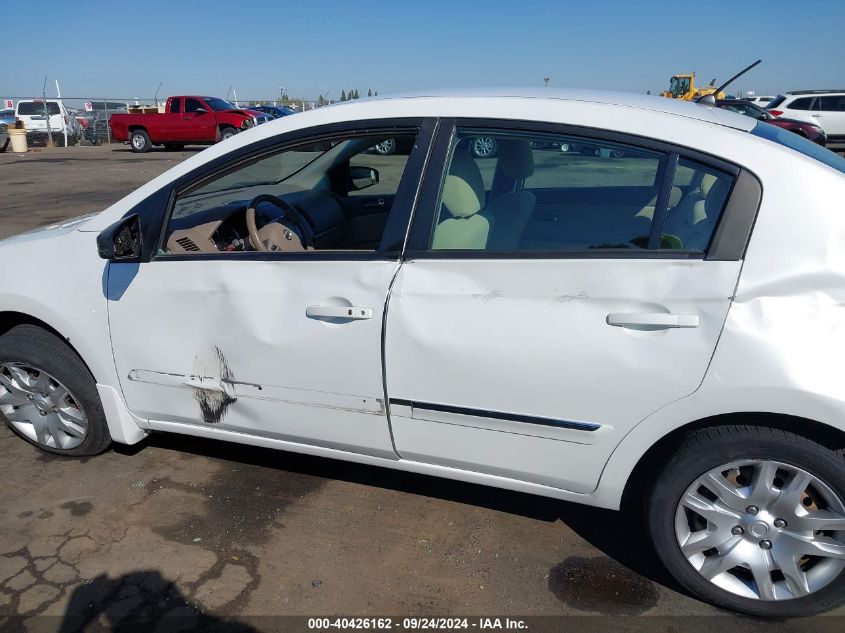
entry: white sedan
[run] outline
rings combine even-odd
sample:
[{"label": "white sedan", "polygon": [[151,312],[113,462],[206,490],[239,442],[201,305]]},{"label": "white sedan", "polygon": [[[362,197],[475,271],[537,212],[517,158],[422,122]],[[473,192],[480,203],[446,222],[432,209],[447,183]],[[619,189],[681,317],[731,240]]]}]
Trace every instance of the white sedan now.
[{"label": "white sedan", "polygon": [[[830,609],[845,600],[845,390],[845,161],[792,133],[721,109],[646,96],[545,90],[532,93],[463,93],[355,101],[276,120],[197,154],[97,215],[8,239],[0,250],[0,410],[15,434],[45,450],[64,455],[92,455],[115,443],[134,444],[155,430],[201,436],[446,477],[607,508],[639,507],[645,514],[657,553],[679,583],[704,600],[746,613],[771,616],[807,615]],[[493,139],[497,151],[485,159],[471,149],[478,138]],[[371,150],[388,138],[404,149],[384,157]],[[592,151],[563,153],[563,145]]]}]

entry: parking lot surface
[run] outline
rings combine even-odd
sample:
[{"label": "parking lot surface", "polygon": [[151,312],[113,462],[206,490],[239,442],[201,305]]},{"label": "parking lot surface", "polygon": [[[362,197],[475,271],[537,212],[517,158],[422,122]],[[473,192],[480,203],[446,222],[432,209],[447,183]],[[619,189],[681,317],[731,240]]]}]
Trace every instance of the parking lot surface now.
[{"label": "parking lot surface", "polygon": [[[276,615],[519,615],[626,616],[625,630],[683,630],[693,621],[728,630],[769,629],[769,624],[721,612],[680,593],[666,579],[646,546],[637,517],[472,485],[280,452],[186,437],[155,435],[135,447],[117,447],[93,459],[56,458],[27,445],[2,425],[0,432],[3,484],[0,488],[0,631],[22,628],[30,617],[43,628],[59,630],[68,614],[117,627],[123,617],[143,615],[153,622],[166,615],[179,615],[196,624]],[[0,237],[101,209],[194,152],[132,154],[120,145],[0,155]],[[777,624],[782,630],[819,630],[820,622],[840,626],[840,617]]]}]

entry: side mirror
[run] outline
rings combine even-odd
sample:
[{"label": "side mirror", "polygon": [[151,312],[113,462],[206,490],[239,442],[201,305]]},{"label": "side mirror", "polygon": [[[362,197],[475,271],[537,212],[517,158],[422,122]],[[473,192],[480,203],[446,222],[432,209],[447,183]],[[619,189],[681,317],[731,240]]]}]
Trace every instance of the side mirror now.
[{"label": "side mirror", "polygon": [[111,261],[138,261],[142,253],[142,246],[140,220],[137,213],[117,221],[98,235],[97,239],[98,253],[101,258]]},{"label": "side mirror", "polygon": [[350,166],[350,175],[352,190],[356,191],[368,188],[379,183],[379,172],[375,169],[369,167],[359,166]]}]

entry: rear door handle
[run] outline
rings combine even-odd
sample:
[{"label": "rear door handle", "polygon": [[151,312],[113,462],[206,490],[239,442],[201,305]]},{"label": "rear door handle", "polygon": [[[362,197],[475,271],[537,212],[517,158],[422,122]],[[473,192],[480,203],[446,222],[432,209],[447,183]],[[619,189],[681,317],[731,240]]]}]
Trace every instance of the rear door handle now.
[{"label": "rear door handle", "polygon": [[608,325],[621,327],[638,326],[650,326],[666,328],[695,328],[699,326],[699,316],[694,314],[649,313],[612,313],[607,315],[606,320]]},{"label": "rear door handle", "polygon": [[348,306],[333,306],[314,305],[306,307],[306,316],[313,318],[333,318],[353,320],[362,320],[371,319],[373,315],[373,309],[368,307]]}]

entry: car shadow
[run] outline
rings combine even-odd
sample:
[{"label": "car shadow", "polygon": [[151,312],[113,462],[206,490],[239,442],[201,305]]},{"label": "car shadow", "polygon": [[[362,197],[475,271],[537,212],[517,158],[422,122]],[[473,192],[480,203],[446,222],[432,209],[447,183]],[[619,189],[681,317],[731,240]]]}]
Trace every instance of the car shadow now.
[{"label": "car shadow", "polygon": [[319,478],[342,481],[449,501],[516,515],[549,523],[560,520],[586,541],[616,562],[648,580],[686,595],[690,595],[672,579],[661,565],[648,539],[641,511],[633,505],[618,512],[533,495],[431,476],[287,452],[281,465],[278,450],[242,445],[233,452],[231,443],[227,442],[174,434],[154,434],[145,441],[134,446],[116,445],[114,450],[120,454],[134,455],[149,446],[216,459]]},{"label": "car shadow", "polygon": [[[166,153],[170,154],[191,153],[196,153],[205,149],[210,146],[187,146],[180,149],[173,149],[173,150],[162,147],[153,147],[145,153]],[[127,146],[121,146],[110,148],[110,151],[118,153],[136,153]]]}]

